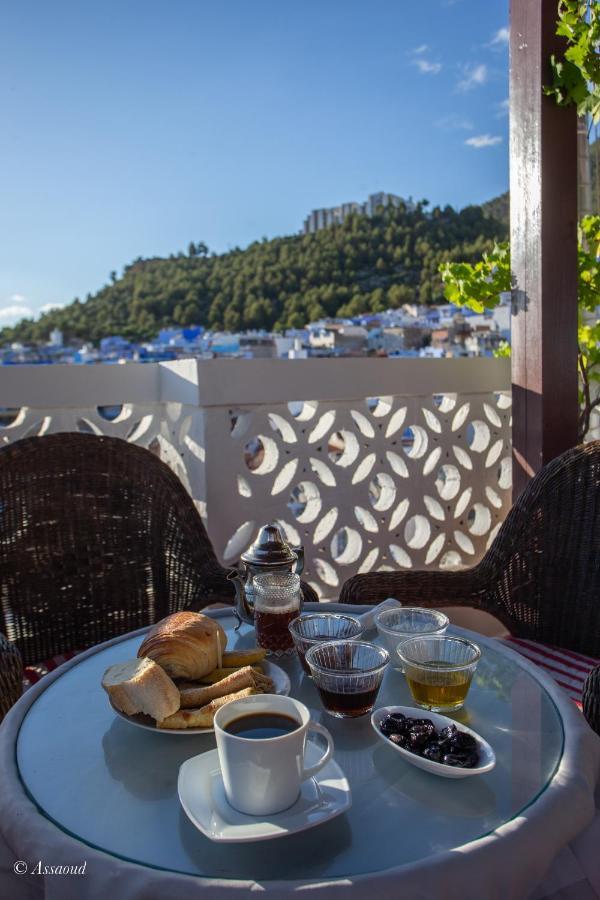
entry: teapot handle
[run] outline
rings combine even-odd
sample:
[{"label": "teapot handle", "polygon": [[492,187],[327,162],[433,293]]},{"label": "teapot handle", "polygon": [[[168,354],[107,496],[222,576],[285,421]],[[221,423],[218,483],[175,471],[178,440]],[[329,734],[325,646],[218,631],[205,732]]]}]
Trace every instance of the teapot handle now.
[{"label": "teapot handle", "polygon": [[304,569],[304,547],[301,545],[296,547],[292,547],[297,556],[297,560],[295,564],[295,574],[300,576]]}]

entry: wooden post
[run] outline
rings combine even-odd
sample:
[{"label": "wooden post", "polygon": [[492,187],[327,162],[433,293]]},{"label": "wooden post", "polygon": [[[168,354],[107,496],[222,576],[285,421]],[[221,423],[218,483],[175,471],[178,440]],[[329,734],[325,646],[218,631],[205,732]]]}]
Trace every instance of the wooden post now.
[{"label": "wooden post", "polygon": [[510,180],[511,250],[513,275],[512,358],[513,416],[513,497],[517,497],[533,474],[551,459],[577,443],[578,407],[577,340],[577,121],[575,107],[559,108],[553,99],[542,95],[542,85],[550,80],[549,56],[562,51],[563,41],[556,37],[557,0],[511,0],[510,127]]}]

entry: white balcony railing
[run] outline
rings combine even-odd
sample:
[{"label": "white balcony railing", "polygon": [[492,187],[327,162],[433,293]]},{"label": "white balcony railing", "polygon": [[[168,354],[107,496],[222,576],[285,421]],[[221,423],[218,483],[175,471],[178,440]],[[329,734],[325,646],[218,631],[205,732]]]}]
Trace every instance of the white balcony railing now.
[{"label": "white balcony railing", "polygon": [[307,360],[225,360],[103,366],[24,366],[0,368],[0,401],[5,409],[0,441],[6,443],[31,435],[77,430],[117,436],[155,450],[181,477],[204,518],[218,556],[225,563],[232,563],[253,539],[259,524],[276,519],[294,543],[303,542],[307,558],[306,577],[323,596],[334,596],[343,582],[355,572],[394,567],[432,568],[474,565],[492,540],[510,505],[510,374],[508,361],[481,358],[438,360],[369,359]]}]

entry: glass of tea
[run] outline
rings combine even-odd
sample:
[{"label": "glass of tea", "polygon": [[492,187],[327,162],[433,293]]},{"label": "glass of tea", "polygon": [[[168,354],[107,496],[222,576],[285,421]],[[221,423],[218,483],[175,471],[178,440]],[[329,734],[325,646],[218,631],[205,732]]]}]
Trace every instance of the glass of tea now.
[{"label": "glass of tea", "polygon": [[368,642],[349,640],[337,640],[313,645],[306,653],[306,660],[326,711],[337,718],[354,718],[365,715],[371,712],[377,697],[385,669],[389,661],[389,654],[385,649]]},{"label": "glass of tea", "polygon": [[475,643],[463,638],[444,635],[433,635],[412,638],[398,644],[397,652],[402,663],[408,684],[415,702],[420,707],[436,712],[459,710],[464,704],[473,676],[481,655],[481,650]]},{"label": "glass of tea", "polygon": [[359,639],[363,629],[361,623],[358,619],[348,615],[329,613],[306,614],[296,618],[289,624],[289,629],[296,647],[301,664],[305,672],[310,675],[310,669],[306,661],[306,653],[310,647],[320,643],[343,639]]},{"label": "glass of tea", "polygon": [[396,649],[401,642],[417,635],[444,634],[449,623],[448,617],[443,613],[433,609],[414,607],[401,607],[397,609],[385,609],[376,614],[374,620],[382,643],[390,653],[392,666],[402,671],[402,666]]},{"label": "glass of tea", "polygon": [[288,627],[291,621],[299,615],[303,600],[299,575],[280,572],[278,573],[268,573],[255,576],[253,580],[254,596],[254,621],[258,645],[267,650],[267,654],[278,656],[289,655],[294,652],[294,643]]}]

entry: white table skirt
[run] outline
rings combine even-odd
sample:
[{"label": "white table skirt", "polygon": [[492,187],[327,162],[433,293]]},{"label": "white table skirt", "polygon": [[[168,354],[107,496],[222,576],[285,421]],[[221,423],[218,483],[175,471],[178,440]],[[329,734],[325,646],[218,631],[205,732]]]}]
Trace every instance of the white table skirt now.
[{"label": "white table skirt", "polygon": [[[375,874],[324,882],[251,882],[193,877],[155,869],[127,862],[92,848],[64,832],[39,812],[26,794],[17,772],[15,748],[20,724],[36,697],[68,668],[76,664],[81,657],[71,660],[33,686],[11,710],[0,727],[0,770],[3,774],[0,795],[0,897],[4,900],[98,900],[163,900],[168,896],[183,900],[196,900],[200,893],[212,900],[237,900],[246,893],[268,891],[272,897],[287,897],[309,890],[320,898],[368,898],[374,900],[490,900],[519,900],[528,896],[541,881],[554,858],[595,818],[594,792],[600,773],[600,739],[593,733],[577,709],[547,675],[510,650],[505,650],[520,666],[532,672],[551,695],[562,716],[565,730],[565,746],[560,766],[547,790],[522,814],[485,837],[436,856]],[[37,865],[68,866],[86,864],[84,875],[16,875],[12,869],[16,861],[24,861],[30,870]],[[479,643],[489,643],[477,635]]]}]

